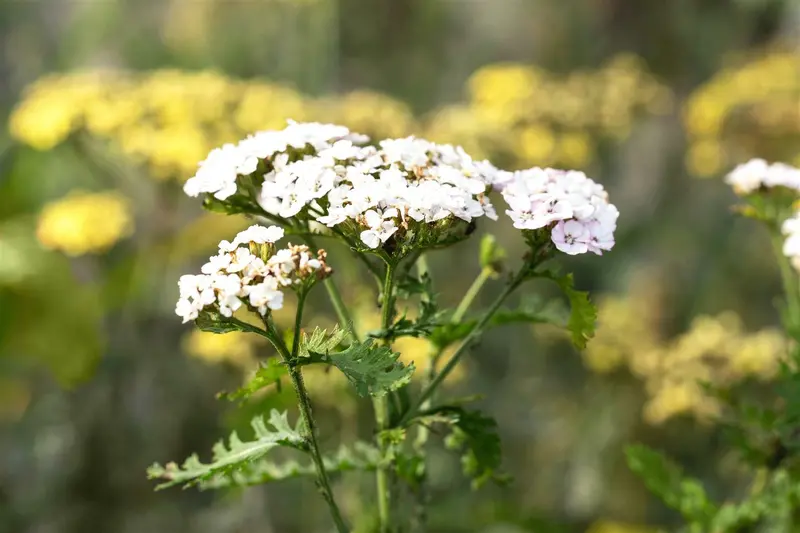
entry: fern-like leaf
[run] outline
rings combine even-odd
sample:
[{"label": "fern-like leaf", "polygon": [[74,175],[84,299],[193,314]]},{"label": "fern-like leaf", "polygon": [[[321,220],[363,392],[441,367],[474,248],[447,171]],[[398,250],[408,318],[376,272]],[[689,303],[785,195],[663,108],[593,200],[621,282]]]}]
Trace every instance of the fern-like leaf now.
[{"label": "fern-like leaf", "polygon": [[627,448],[626,455],[629,468],[643,480],[648,489],[661,499],[666,505],[678,511],[690,522],[705,526],[713,518],[717,511],[716,505],[709,500],[702,485],[698,480],[686,477],[679,467],[658,452],[642,445],[635,445]]},{"label": "fern-like leaf", "polygon": [[252,377],[248,380],[246,384],[232,393],[220,393],[217,397],[233,401],[238,400],[243,401],[248,399],[260,390],[275,384],[280,391],[281,378],[289,373],[286,365],[276,358],[270,358],[265,362],[261,363],[258,369]]},{"label": "fern-like leaf", "polygon": [[191,455],[180,467],[175,463],[169,463],[165,466],[156,463],[147,470],[148,478],[166,481],[155,488],[158,490],[177,485],[187,487],[199,484],[220,475],[229,475],[246,468],[254,461],[260,459],[275,447],[284,446],[302,450],[306,450],[306,441],[301,435],[298,428],[291,428],[286,414],[273,409],[267,422],[260,416],[253,419],[251,423],[255,433],[255,440],[243,442],[235,432],[231,434],[228,447],[220,440],[213,448],[213,457],[210,463],[202,463],[196,454]]},{"label": "fern-like leaf", "polygon": [[[219,474],[206,481],[200,483],[200,489],[216,489],[230,487],[244,487],[300,477],[310,477],[316,474],[315,467],[312,461],[302,462],[294,460],[277,463],[263,458],[250,464],[240,470],[227,474]],[[370,471],[376,468],[380,459],[380,451],[375,447],[367,443],[359,441],[350,446],[343,446],[334,454],[323,456],[323,462],[328,474],[341,473],[351,471]]]}]

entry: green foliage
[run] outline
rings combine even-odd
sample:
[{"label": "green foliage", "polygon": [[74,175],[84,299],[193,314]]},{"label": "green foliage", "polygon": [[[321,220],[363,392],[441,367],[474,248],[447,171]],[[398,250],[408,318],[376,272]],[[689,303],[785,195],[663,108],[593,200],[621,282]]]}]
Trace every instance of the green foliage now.
[{"label": "green foliage", "polygon": [[762,490],[757,491],[738,505],[730,503],[722,506],[712,522],[711,531],[741,531],[745,528],[755,527],[763,523],[774,526],[779,524],[772,523],[791,517],[792,510],[796,509],[800,503],[800,484],[785,471],[778,471],[771,477]]},{"label": "green foliage", "polygon": [[357,393],[362,397],[368,395],[380,397],[407,384],[415,370],[413,363],[407,366],[398,361],[399,353],[392,351],[388,346],[374,346],[374,339],[368,339],[362,343],[353,343],[345,351],[329,354],[323,361],[333,365],[339,369],[355,387]]},{"label": "green foliage", "polygon": [[410,380],[415,368],[413,364],[406,366],[398,361],[399,353],[392,351],[388,346],[376,346],[374,339],[370,338],[363,342],[355,342],[340,352],[331,352],[340,345],[346,336],[346,331],[336,329],[330,334],[318,327],[310,336],[304,334],[300,344],[300,364],[324,363],[332,365],[339,369],[353,385],[360,396],[370,396],[380,397],[407,384]]},{"label": "green foliage", "polygon": [[447,437],[445,443],[448,448],[462,453],[461,461],[464,474],[472,479],[472,485],[475,490],[489,480],[499,483],[504,483],[510,480],[509,476],[500,471],[502,458],[500,437],[497,432],[497,424],[494,419],[476,410],[467,410],[457,406],[448,405],[439,407],[426,413],[418,422],[427,424],[437,422],[444,423],[452,427],[451,432]]},{"label": "green foliage", "polygon": [[573,344],[579,349],[585,348],[588,341],[594,336],[597,318],[597,308],[590,302],[588,292],[575,290],[573,274],[559,275],[551,271],[547,271],[537,275],[551,280],[559,286],[569,301],[571,310],[566,326],[570,332]]},{"label": "green foliage", "polygon": [[[557,300],[544,301],[534,295],[526,299],[515,309],[500,309],[489,321],[486,327],[489,328],[519,323],[542,324],[550,324],[567,329],[570,319],[570,313],[566,310],[561,302]],[[445,347],[468,336],[477,323],[475,319],[461,321],[457,323],[446,323],[436,328],[430,335],[430,341],[439,347]]]},{"label": "green foliage", "polygon": [[716,505],[710,501],[700,482],[692,478],[685,477],[681,469],[658,452],[642,445],[635,445],[627,448],[626,455],[629,468],[643,480],[646,486],[668,506],[679,511],[690,524],[705,527],[712,519],[717,511]]},{"label": "green foliage", "polygon": [[[311,461],[304,462],[289,460],[279,463],[262,458],[231,474],[215,476],[199,484],[200,489],[215,489],[231,487],[240,487],[258,485],[270,482],[302,477],[312,477],[316,474],[315,465]],[[323,456],[323,463],[328,474],[355,471],[371,471],[376,468],[380,460],[380,451],[371,444],[362,441],[358,441],[350,446],[341,446],[336,453]]]},{"label": "green foliage", "polygon": [[199,314],[195,322],[198,328],[203,331],[212,333],[221,334],[232,332],[251,332],[265,337],[265,332],[259,328],[233,317],[226,317],[215,311],[203,310]]},{"label": "green foliage", "polygon": [[244,386],[231,393],[220,393],[217,397],[226,399],[230,401],[245,401],[259,391],[274,384],[280,392],[281,386],[281,378],[288,374],[288,369],[285,363],[276,358],[271,358],[264,362],[260,363],[259,367],[253,376],[247,382]]},{"label": "green foliage", "polygon": [[211,463],[202,463],[196,454],[189,457],[180,467],[175,463],[168,463],[165,467],[155,463],[147,471],[148,479],[157,479],[166,481],[155,488],[158,490],[177,485],[186,487],[200,484],[221,476],[231,476],[250,467],[253,462],[261,458],[271,450],[279,446],[283,446],[305,451],[307,445],[298,428],[293,428],[289,425],[287,414],[272,410],[267,422],[260,416],[253,419],[251,423],[255,434],[255,440],[243,442],[235,432],[231,434],[228,447],[220,440],[213,448],[213,455]]},{"label": "green foliage", "polygon": [[311,354],[321,354],[326,355],[335,350],[343,343],[348,336],[348,330],[341,328],[337,325],[329,334],[326,330],[318,327],[309,335],[303,331],[300,341],[299,352],[299,357],[311,357]]},{"label": "green foliage", "polygon": [[405,336],[416,337],[429,337],[437,328],[441,327],[447,323],[446,318],[447,312],[439,309],[436,296],[432,286],[432,280],[426,272],[419,277],[415,277],[407,274],[399,280],[396,293],[399,298],[408,299],[415,297],[419,298],[418,313],[416,320],[408,319],[405,313],[386,330],[381,330],[369,333],[370,337],[378,339],[393,339]]}]

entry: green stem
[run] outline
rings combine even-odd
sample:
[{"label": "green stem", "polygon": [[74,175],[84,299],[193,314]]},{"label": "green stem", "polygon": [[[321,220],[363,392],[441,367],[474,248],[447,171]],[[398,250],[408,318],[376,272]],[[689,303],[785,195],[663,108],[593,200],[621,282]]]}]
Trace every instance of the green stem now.
[{"label": "green stem", "polygon": [[[376,486],[377,492],[380,533],[388,533],[392,531],[391,513],[392,501],[390,464],[386,464],[386,460],[381,462],[376,470]],[[382,293],[382,313],[381,328],[386,331],[390,328],[393,317],[393,297],[394,265],[387,261]],[[379,432],[387,429],[389,425],[389,413],[386,395],[382,397],[373,399],[376,421]],[[382,457],[386,457],[388,453],[388,447],[383,438],[379,437],[379,445]],[[386,340],[387,345],[390,340]]]},{"label": "green stem", "polygon": [[305,294],[302,290],[298,295],[298,305],[291,354],[271,320],[265,320],[269,337],[271,341],[289,368],[290,378],[297,397],[302,422],[309,453],[315,466],[317,486],[327,504],[338,533],[349,533],[350,530],[346,524],[336,503],[316,437],[316,425],[313,417],[309,395],[304,383],[301,368],[293,364],[298,352],[300,335],[299,331],[305,299]]},{"label": "green stem", "polygon": [[776,256],[780,269],[784,290],[786,294],[787,329],[792,336],[797,337],[800,332],[800,287],[798,284],[798,277],[788,258],[783,253],[783,238],[779,230],[772,231],[772,240]]},{"label": "green stem", "polygon": [[[428,483],[427,444],[430,434],[429,428],[421,423],[417,428],[417,433],[413,446],[416,452],[421,457],[422,466],[421,474],[417,480],[415,495],[414,517],[412,526],[414,532],[425,532],[427,528],[428,515],[427,508],[430,502],[430,492]],[[431,382],[435,376],[436,363],[441,352],[432,345],[428,355],[428,364],[423,381],[423,387]],[[416,261],[417,272],[420,278],[429,273],[429,267],[426,254],[422,253]],[[432,398],[422,404],[421,409],[429,408]]]},{"label": "green stem", "polygon": [[463,340],[445,366],[426,387],[411,408],[406,411],[398,425],[402,426],[415,416],[422,405],[431,398],[441,384],[457,365],[466,352],[471,343],[478,338],[489,321],[499,309],[510,294],[521,284],[525,277],[525,268],[522,268],[509,282],[507,286],[496,299],[469,333]]},{"label": "green stem", "polygon": [[458,305],[451,319],[451,323],[457,323],[461,321],[485,283],[492,275],[493,271],[488,268],[483,268],[471,285]]}]

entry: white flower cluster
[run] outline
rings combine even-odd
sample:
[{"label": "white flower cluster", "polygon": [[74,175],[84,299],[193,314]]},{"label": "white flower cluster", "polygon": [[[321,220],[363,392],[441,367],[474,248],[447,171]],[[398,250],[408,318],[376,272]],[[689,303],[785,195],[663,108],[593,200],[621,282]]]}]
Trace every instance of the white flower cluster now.
[{"label": "white flower cluster", "polygon": [[790,259],[793,266],[796,270],[800,271],[800,211],[792,217],[783,222],[782,227],[782,232],[786,237],[783,247],[783,254]]},{"label": "white flower cluster", "polygon": [[[283,229],[276,226],[266,227],[255,225],[237,235],[233,242],[221,241],[217,255],[212,257],[201,269],[202,275],[183,275],[179,281],[180,296],[175,309],[177,315],[182,317],[184,323],[195,319],[204,308],[213,306],[224,316],[229,317],[244,304],[256,309],[263,317],[268,311],[282,308],[284,296],[283,289],[300,283],[312,276],[322,277],[330,274],[330,269],[325,262],[325,251],[319,250],[315,258],[306,246],[290,246],[272,253],[271,245],[284,236]],[[255,253],[259,248],[269,250],[266,254]]]},{"label": "white flower cluster", "polygon": [[776,163],[770,164],[762,159],[752,159],[748,162],[738,166],[726,176],[726,183],[732,186],[735,192],[740,195],[747,195],[762,187],[769,188],[780,186],[800,191],[800,170],[784,163]]},{"label": "white flower cluster", "polygon": [[211,194],[219,200],[224,200],[237,193],[237,180],[238,175],[249,175],[257,170],[259,162],[270,158],[278,154],[284,154],[289,149],[319,151],[329,147],[338,140],[345,139],[356,142],[366,142],[368,138],[351,132],[344,126],[315,123],[297,123],[290,120],[288,126],[283,130],[271,130],[259,132],[248,137],[236,144],[226,144],[211,151],[205,160],[199,163],[198,172],[184,184],[184,190],[187,195],[195,197],[203,193]]},{"label": "white flower cluster", "polygon": [[590,252],[600,255],[614,246],[614,234],[619,213],[616,207],[608,202],[608,197],[604,188],[579,171],[568,171],[545,168],[533,168],[502,176],[503,180],[496,184],[510,208],[506,212],[514,222],[514,227],[525,230],[534,230],[551,227],[551,240],[559,251],[572,255]]},{"label": "white flower cluster", "polygon": [[[515,227],[527,230],[552,229],[551,238],[559,250],[572,255],[590,251],[599,255],[613,247],[618,211],[608,200],[604,189],[580,172],[536,168],[512,173],[498,170],[487,161],[475,161],[460,147],[438,144],[414,137],[382,140],[378,146],[362,146],[366,139],[342,126],[315,123],[301,124],[291,122],[285,130],[256,133],[236,145],[226,145],[211,152],[194,177],[185,184],[188,195],[211,194],[222,201],[239,192],[271,215],[287,219],[294,217],[323,224],[372,249],[380,248],[393,236],[400,244],[435,246],[461,234],[447,232],[461,221],[467,223],[484,216],[496,221],[497,215],[487,195],[492,188],[502,191]],[[241,175],[254,176],[249,186],[238,189],[237,178]]]},{"label": "white flower cluster", "polygon": [[[461,148],[448,145],[438,145],[422,139],[410,138],[381,140],[379,147],[353,148],[338,142],[331,150],[346,149],[348,157],[345,165],[339,155],[327,160],[323,151],[319,160],[324,167],[313,187],[304,184],[304,191],[314,191],[313,195],[326,196],[327,212],[315,219],[331,228],[348,220],[354,221],[361,230],[359,237],[368,248],[377,248],[399,231],[408,229],[411,223],[431,223],[451,217],[469,222],[484,215],[496,221],[497,215],[486,194],[499,171],[485,161],[476,163]],[[271,194],[272,187],[265,182],[264,194]]]}]

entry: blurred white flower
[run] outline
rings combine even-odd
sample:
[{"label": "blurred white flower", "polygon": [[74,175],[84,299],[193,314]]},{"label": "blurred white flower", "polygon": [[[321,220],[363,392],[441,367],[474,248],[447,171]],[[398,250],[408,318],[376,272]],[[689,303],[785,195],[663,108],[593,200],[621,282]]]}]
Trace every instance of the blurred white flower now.
[{"label": "blurred white flower", "polygon": [[770,164],[765,160],[756,158],[739,165],[725,177],[726,183],[732,186],[736,194],[743,196],[750,194],[762,187],[769,188],[781,186],[800,191],[800,170],[784,163],[776,163]]}]

